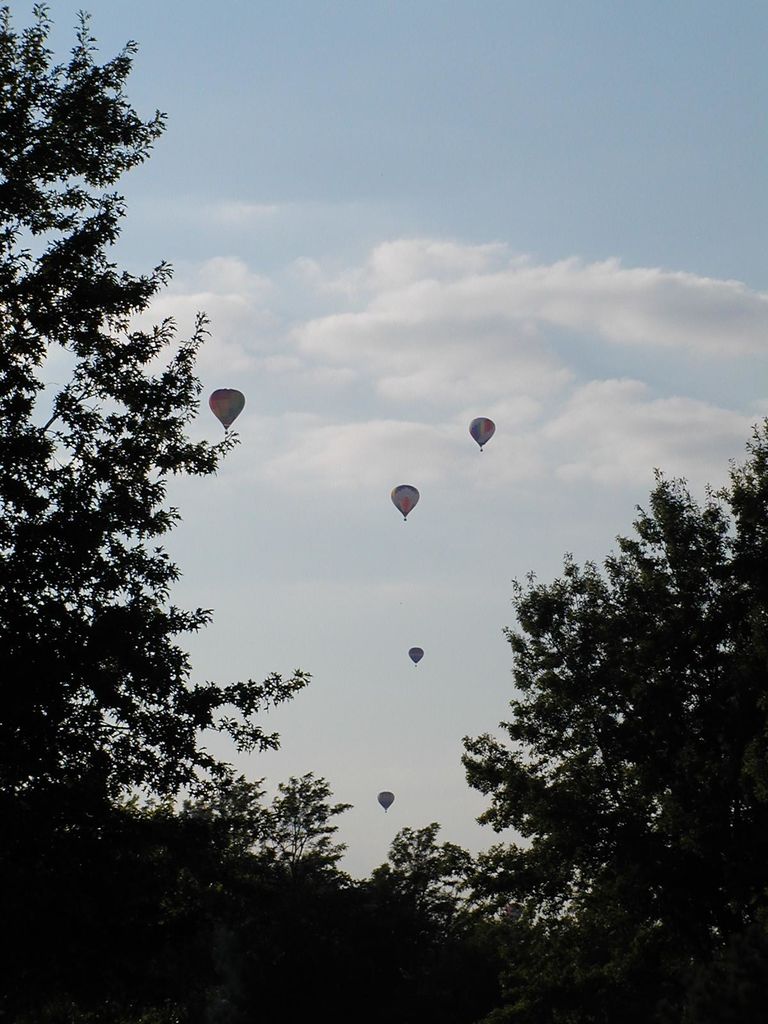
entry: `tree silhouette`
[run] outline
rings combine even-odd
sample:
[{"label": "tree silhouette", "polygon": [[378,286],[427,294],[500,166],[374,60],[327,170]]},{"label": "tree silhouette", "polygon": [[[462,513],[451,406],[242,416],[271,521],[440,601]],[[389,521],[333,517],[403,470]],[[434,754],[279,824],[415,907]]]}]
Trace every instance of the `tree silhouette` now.
[{"label": "tree silhouette", "polygon": [[[606,558],[603,570],[566,559],[563,576],[547,586],[531,578],[514,595],[520,631],[507,631],[515,656],[515,696],[505,744],[487,735],[465,741],[469,783],[492,798],[482,819],[499,831],[513,826],[526,841],[496,848],[481,859],[480,889],[497,900],[519,900],[522,910],[509,945],[508,1007],[494,1021],[679,1020],[692,974],[728,947],[731,961],[740,947],[731,940],[747,929],[761,926],[768,882],[768,432],[768,420],[755,430],[745,465],[731,468],[730,484],[698,506],[683,483],[658,477],[648,512],[640,510],[634,538],[618,538],[619,552]],[[765,947],[752,941],[750,956]]]},{"label": "tree silhouette", "polygon": [[[171,793],[201,770],[217,770],[217,761],[198,744],[201,729],[218,729],[231,735],[241,751],[273,746],[277,742],[252,721],[255,711],[289,697],[307,683],[305,675],[229,684],[189,684],[190,664],[175,638],[205,626],[211,614],[204,610],[184,611],[171,603],[170,590],[180,573],[157,541],[177,523],[180,513],[166,503],[167,478],[175,474],[209,475],[238,441],[232,434],[216,445],[189,440],[186,430],[197,411],[200,385],[194,374],[195,355],[207,332],[201,315],[191,338],[178,340],[171,319],[146,332],[130,326],[170,276],[165,263],[140,278],[119,270],[108,258],[125,212],[120,195],[104,190],[145,158],[164,127],[162,114],[144,123],[128,105],[123,90],[135,48],[131,42],[115,59],[98,66],[86,18],[82,17],[69,64],[54,67],[45,41],[50,27],[44,7],[37,7],[35,24],[17,37],[6,8],[0,22],[0,80],[4,99],[0,124],[0,476],[2,581],[0,611],[1,672],[6,684],[0,727],[0,770],[6,795],[89,778],[114,794],[134,785]],[[69,363],[69,381],[53,389],[47,382],[46,363]]]},{"label": "tree silhouette", "polygon": [[[203,627],[211,617],[207,609],[184,610],[172,603],[172,588],[180,573],[161,544],[181,516],[167,501],[168,480],[179,473],[209,477],[238,441],[232,433],[215,445],[188,436],[202,390],[194,372],[196,355],[208,332],[205,317],[199,314],[191,337],[180,339],[170,318],[146,331],[134,326],[171,274],[164,262],[145,275],[133,276],[110,259],[126,211],[115,182],[147,158],[165,123],[162,113],[142,121],[123,92],[136,48],[131,42],[114,58],[99,64],[87,17],[82,14],[69,61],[54,65],[47,43],[51,27],[46,7],[37,5],[31,27],[15,33],[7,6],[0,11],[0,681],[0,879],[4,929],[13,940],[0,983],[0,1007],[14,1018],[42,1019],[45,994],[88,989],[82,953],[97,955],[109,941],[122,950],[119,929],[132,930],[125,916],[112,917],[112,884],[134,894],[131,843],[148,851],[143,867],[149,892],[153,858],[166,856],[134,835],[138,826],[117,803],[136,789],[167,796],[211,778],[226,779],[231,770],[200,741],[204,730],[227,734],[240,752],[276,747],[279,737],[262,729],[257,713],[292,696],[309,682],[306,672],[231,683],[194,682],[180,638]],[[132,937],[152,949],[146,929]],[[103,987],[91,979],[94,999]]]}]

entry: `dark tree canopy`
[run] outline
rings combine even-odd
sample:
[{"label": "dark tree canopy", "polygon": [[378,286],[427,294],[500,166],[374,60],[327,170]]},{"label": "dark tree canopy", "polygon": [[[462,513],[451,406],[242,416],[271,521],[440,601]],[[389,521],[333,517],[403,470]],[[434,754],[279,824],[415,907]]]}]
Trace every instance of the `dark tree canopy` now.
[{"label": "dark tree canopy", "polygon": [[[126,210],[115,188],[121,176],[144,161],[163,130],[163,115],[142,120],[123,92],[136,48],[131,42],[115,59],[100,63],[84,16],[68,63],[55,64],[47,45],[51,25],[42,5],[27,30],[15,32],[7,7],[0,14],[0,676],[0,906],[9,948],[0,961],[0,1018],[25,1024],[189,1024],[332,1016],[337,1021],[392,1020],[468,1024],[496,1000],[496,960],[485,954],[494,937],[457,909],[456,890],[472,860],[456,846],[435,844],[437,826],[401,836],[377,882],[354,882],[338,866],[345,846],[336,841],[336,819],[349,805],[333,802],[329,784],[312,773],[288,780],[266,806],[261,783],[238,777],[204,748],[202,735],[212,729],[228,734],[241,752],[275,747],[279,738],[262,730],[256,715],[306,686],[307,674],[230,683],[195,682],[181,639],[209,622],[209,611],[176,608],[172,589],[180,574],[161,544],[181,516],[168,502],[167,485],[174,473],[211,476],[238,441],[231,431],[219,445],[192,440],[189,430],[201,393],[193,367],[208,326],[201,315],[190,338],[179,337],[172,319],[146,331],[135,326],[171,273],[163,262],[142,277],[118,268],[113,249]],[[175,805],[183,786],[191,790],[183,807]]]},{"label": "dark tree canopy", "polygon": [[[184,610],[173,604],[172,589],[180,574],[161,543],[181,517],[166,497],[173,474],[211,476],[238,441],[232,433],[217,445],[191,439],[188,429],[200,403],[194,360],[208,330],[201,314],[190,338],[179,337],[171,319],[145,331],[134,326],[171,275],[164,262],[142,277],[120,270],[112,255],[126,210],[115,187],[121,176],[143,162],[163,130],[163,114],[144,120],[131,108],[124,91],[136,48],[131,42],[113,59],[99,64],[86,16],[82,16],[69,62],[54,64],[47,42],[51,28],[45,6],[36,6],[31,27],[15,32],[7,6],[0,11],[0,682],[0,907],[11,947],[0,963],[0,1017],[11,1020],[144,1020],[142,1007],[196,1006],[210,981],[207,888],[221,873],[243,871],[254,793],[235,789],[218,833],[173,812],[170,801],[184,785],[195,791],[231,780],[231,768],[204,748],[204,731],[222,731],[241,752],[276,747],[278,736],[264,731],[255,716],[308,684],[305,672],[232,683],[196,682],[180,639],[209,622],[209,610]],[[124,799],[139,790],[165,798],[160,810],[146,813]],[[180,1019],[174,1008],[152,1020]]]},{"label": "dark tree canopy", "polygon": [[338,864],[346,849],[346,845],[334,842],[338,828],[333,819],[353,806],[347,803],[330,804],[332,793],[326,780],[317,778],[311,772],[299,777],[291,777],[287,783],[280,783],[270,808],[264,810],[262,843],[272,860],[295,881],[310,875],[318,877],[336,874]]},{"label": "dark tree canopy", "polygon": [[420,829],[402,828],[392,841],[387,863],[374,870],[372,877],[374,883],[394,889],[402,900],[411,902],[414,908],[432,923],[435,934],[447,935],[466,907],[468,882],[474,867],[472,856],[462,848],[450,842],[437,843],[440,824],[434,822]]},{"label": "dark tree canopy", "polygon": [[[5,686],[0,721],[0,779],[5,795],[87,784],[112,795],[134,786],[171,793],[200,773],[223,769],[200,743],[201,729],[229,732],[240,751],[276,746],[277,736],[265,734],[252,718],[257,711],[286,699],[307,683],[305,674],[223,685],[190,682],[191,666],[177,638],[206,625],[211,614],[203,609],[187,611],[174,606],[170,592],[180,573],[159,542],[181,517],[166,501],[167,481],[174,474],[211,475],[237,441],[233,435],[214,445],[189,439],[187,428],[198,410],[200,385],[194,373],[195,356],[208,331],[202,314],[190,338],[178,338],[172,319],[144,332],[131,325],[167,281],[171,270],[164,262],[144,277],[121,271],[109,256],[125,212],[121,196],[111,189],[122,175],[144,161],[163,130],[163,114],[142,121],[123,93],[136,47],[131,42],[114,58],[100,65],[84,15],[69,62],[56,66],[46,45],[50,27],[45,7],[36,7],[33,26],[16,34],[6,7],[0,18],[0,619],[0,674]],[[70,366],[68,381],[53,386],[46,363]]]},{"label": "dark tree canopy", "polygon": [[606,558],[603,568],[566,559],[563,576],[547,586],[531,578],[514,593],[519,630],[507,631],[515,658],[514,680],[519,694],[511,703],[512,718],[503,724],[509,743],[487,736],[464,740],[469,783],[492,798],[483,819],[498,831],[515,827],[524,841],[496,848],[482,859],[479,887],[500,900],[514,898],[524,908],[517,934],[523,937],[510,958],[509,1009],[497,1019],[534,1022],[627,1021],[678,1020],[690,977],[742,933],[766,921],[768,891],[768,421],[754,431],[746,464],[731,469],[730,484],[698,505],[682,482],[658,477],[648,511],[639,510],[635,538],[618,537],[618,552]]}]

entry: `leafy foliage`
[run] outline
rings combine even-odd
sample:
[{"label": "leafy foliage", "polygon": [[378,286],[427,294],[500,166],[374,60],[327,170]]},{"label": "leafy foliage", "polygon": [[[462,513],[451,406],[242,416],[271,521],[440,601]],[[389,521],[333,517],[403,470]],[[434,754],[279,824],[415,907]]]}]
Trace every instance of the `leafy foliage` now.
[{"label": "leafy foliage", "polygon": [[374,870],[369,883],[363,883],[377,912],[368,925],[372,934],[390,934],[395,941],[382,942],[380,961],[391,991],[381,994],[381,1020],[436,1021],[446,1024],[475,1021],[499,1001],[497,977],[501,966],[498,954],[499,926],[484,908],[473,905],[468,889],[475,867],[472,856],[453,842],[438,843],[439,825],[434,822],[420,829],[404,828],[393,838],[387,862]]},{"label": "leafy foliage", "polygon": [[160,543],[181,517],[167,499],[168,480],[176,474],[211,475],[238,440],[232,433],[215,446],[188,436],[201,391],[193,366],[208,327],[200,314],[190,338],[178,338],[172,319],[144,331],[134,326],[171,274],[166,263],[139,277],[120,269],[110,256],[126,210],[114,184],[146,159],[165,126],[162,113],[142,121],[123,91],[136,49],[133,43],[101,65],[84,15],[68,63],[54,64],[47,43],[51,28],[46,7],[39,5],[31,27],[17,34],[6,6],[0,12],[0,675],[3,685],[0,727],[0,895],[5,931],[15,939],[0,976],[0,1012],[12,1019],[51,1017],[70,1020],[70,1001],[114,1000],[110,1021],[135,997],[164,1020],[167,993],[181,993],[179,966],[169,951],[179,923],[189,925],[182,894],[189,878],[181,837],[189,825],[168,815],[146,820],[120,804],[136,789],[170,797],[181,788],[229,778],[230,769],[204,747],[203,732],[222,731],[242,751],[273,749],[279,740],[257,722],[258,713],[291,697],[309,682],[306,672],[224,684],[191,681],[191,664],[178,639],[205,626],[211,612],[177,608],[170,595],[180,573]]},{"label": "leafy foliage", "polygon": [[523,1021],[661,1020],[680,1012],[689,974],[758,920],[768,886],[768,760],[768,647],[768,421],[755,431],[745,466],[732,468],[730,485],[698,506],[683,483],[658,476],[648,512],[639,511],[635,538],[618,538],[618,553],[607,557],[602,573],[593,563],[581,568],[567,557],[562,577],[545,586],[531,577],[514,595],[520,631],[507,631],[515,656],[516,696],[506,729],[509,745],[487,735],[465,740],[468,781],[492,799],[483,819],[498,831],[514,827],[525,841],[494,849],[480,860],[479,889],[495,899],[516,898],[525,909],[516,931],[525,937],[510,960],[508,1012],[493,1019]]},{"label": "leafy foliage", "polygon": [[[125,212],[120,195],[104,190],[145,159],[164,126],[161,113],[144,123],[124,98],[124,85],[136,46],[131,42],[116,58],[99,66],[86,17],[82,17],[69,64],[54,67],[46,42],[50,27],[44,6],[36,8],[34,26],[15,35],[7,7],[0,20],[0,437],[2,448],[0,471],[0,672],[7,685],[0,723],[0,778],[6,795],[92,779],[113,796],[132,785],[172,793],[202,770],[217,771],[221,766],[198,743],[201,730],[216,729],[229,733],[242,751],[276,746],[277,740],[254,723],[254,713],[287,699],[308,682],[305,674],[229,684],[189,684],[189,660],[174,638],[206,625],[210,611],[183,611],[171,603],[170,591],[180,572],[156,541],[176,525],[180,513],[166,502],[167,479],[174,474],[210,475],[237,440],[233,435],[216,445],[190,440],[185,431],[198,409],[200,385],[194,374],[195,355],[207,332],[201,315],[190,339],[177,340],[171,319],[148,331],[132,330],[132,318],[146,309],[171,272],[164,263],[144,277],[121,272],[108,256]],[[50,365],[69,367],[69,382],[55,387],[49,383]]]},{"label": "leafy foliage", "polygon": [[318,875],[334,871],[346,848],[344,844],[333,843],[332,839],[338,828],[331,820],[352,807],[346,803],[330,804],[331,791],[326,780],[318,779],[310,772],[299,778],[291,777],[288,782],[279,784],[278,791],[270,809],[265,811],[263,822],[263,844],[275,860],[294,880],[311,873]]},{"label": "leafy foliage", "polygon": [[465,907],[465,891],[474,866],[472,856],[454,843],[437,844],[440,825],[435,822],[421,829],[404,828],[394,837],[387,862],[372,873],[373,883],[392,888],[432,922],[438,933],[448,933],[454,921]]}]

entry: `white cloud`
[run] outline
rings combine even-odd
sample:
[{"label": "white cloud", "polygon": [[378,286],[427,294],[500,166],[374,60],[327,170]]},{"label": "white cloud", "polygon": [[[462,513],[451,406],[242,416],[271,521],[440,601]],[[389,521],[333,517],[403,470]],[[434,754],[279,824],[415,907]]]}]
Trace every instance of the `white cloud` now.
[{"label": "white cloud", "polygon": [[372,292],[367,308],[349,316],[364,322],[401,325],[404,329],[426,323],[479,324],[505,322],[511,330],[522,325],[550,325],[576,332],[590,332],[609,341],[633,345],[676,346],[707,353],[765,353],[768,349],[768,295],[749,290],[744,284],[653,268],[623,268],[618,260],[589,263],[574,259],[539,265],[523,258],[511,259],[501,270],[496,266],[505,248],[498,246],[429,245],[423,242],[401,242],[383,245],[376,248],[359,277]]},{"label": "white cloud", "polygon": [[254,366],[257,355],[270,341],[280,322],[268,306],[275,288],[268,278],[252,272],[242,260],[229,257],[215,257],[195,267],[182,270],[153,301],[148,311],[136,319],[135,325],[144,329],[169,317],[175,319],[180,335],[187,336],[191,333],[196,315],[202,311],[208,316],[210,336],[198,356],[198,372],[205,377],[209,375],[235,375]]},{"label": "white cloud", "polygon": [[323,422],[315,420],[303,423],[285,421],[291,434],[290,443],[282,453],[266,460],[262,472],[263,477],[289,489],[323,488],[356,490],[360,488],[376,487],[388,489],[411,476],[426,484],[445,478],[450,471],[454,455],[454,443],[451,437],[452,428],[399,420],[373,420],[361,422]]},{"label": "white cloud", "polygon": [[[613,486],[632,485],[658,465],[667,472],[699,478],[721,474],[729,457],[740,452],[759,406],[730,410],[685,393],[686,379],[671,380],[666,396],[639,380],[596,379],[582,384],[587,364],[593,377],[595,342],[641,347],[654,359],[663,358],[663,348],[712,357],[712,375],[721,372],[716,356],[752,361],[767,350],[768,298],[738,283],[652,268],[624,269],[616,259],[592,264],[573,259],[543,265],[511,254],[503,244],[464,246],[454,242],[404,238],[377,246],[359,266],[331,274],[313,260],[293,261],[286,274],[268,281],[237,259],[217,257],[188,273],[156,304],[154,315],[206,308],[211,318],[213,341],[203,349],[201,372],[227,386],[268,388],[269,409],[284,398],[285,412],[259,419],[258,456],[247,470],[272,486],[296,490],[378,487],[409,477],[429,483],[463,478],[482,488],[541,478],[596,481]],[[458,453],[472,451],[466,424],[476,415],[489,415],[498,423],[490,472]],[[588,339],[592,362],[585,364],[579,348]],[[568,342],[553,349],[553,328]],[[283,307],[283,321],[270,311]]]},{"label": "white cloud", "polygon": [[215,257],[206,261],[196,269],[195,275],[200,286],[211,291],[230,295],[235,294],[249,298],[266,297],[275,289],[270,278],[252,272],[241,259],[230,257]]},{"label": "white cloud", "polygon": [[439,241],[427,239],[404,239],[384,243],[376,247],[370,255],[366,268],[365,280],[368,287],[381,290],[389,290],[407,285],[415,281],[427,279],[452,280],[486,272],[508,253],[508,246],[497,243],[478,245],[463,245],[450,241]]},{"label": "white cloud", "polygon": [[271,203],[261,203],[238,201],[223,201],[204,207],[204,216],[216,224],[228,227],[239,227],[268,219],[275,218],[289,208],[289,204]]},{"label": "white cloud", "polygon": [[329,272],[315,259],[301,258],[294,261],[293,268],[318,294],[343,295],[351,299],[362,299],[421,280],[454,280],[470,274],[488,271],[503,262],[510,263],[509,248],[504,244],[464,245],[451,241],[424,239],[400,239],[383,243],[375,247],[362,265],[340,271],[336,269]]},{"label": "white cloud", "polygon": [[577,389],[554,415],[526,399],[485,409],[495,418],[499,429],[489,445],[487,458],[481,463],[467,429],[472,409],[448,421],[430,423],[404,420],[329,421],[319,417],[284,417],[259,433],[279,441],[254,462],[256,476],[287,491],[386,489],[397,481],[416,482],[418,486],[466,483],[481,490],[503,488],[519,482],[548,478],[577,482],[590,481],[606,486],[652,485],[652,468],[659,466],[667,476],[684,476],[696,486],[725,482],[729,457],[740,455],[754,418],[687,397],[653,398],[644,383],[634,380],[595,381]]},{"label": "white cloud", "polygon": [[[340,491],[350,494],[365,491],[386,494],[398,483],[411,482],[419,487],[468,485],[482,491],[540,478],[551,471],[538,425],[504,422],[505,429],[495,435],[487,469],[468,431],[468,415],[454,417],[451,421],[432,423],[399,419],[333,420],[318,416],[288,413],[275,417],[261,417],[240,429],[251,456],[241,472],[286,492],[298,494]],[[531,416],[533,409],[518,409],[518,417]]]},{"label": "white cloud", "polygon": [[558,414],[543,427],[542,436],[553,445],[552,460],[557,475],[566,480],[589,479],[609,484],[635,483],[638,479],[650,478],[654,467],[659,467],[669,476],[683,476],[699,482],[707,479],[714,484],[725,479],[728,459],[743,446],[753,421],[751,417],[687,397],[651,398],[646,385],[639,381],[623,379],[594,381],[576,391]]},{"label": "white cloud", "polygon": [[[421,240],[405,240],[379,245],[362,267],[327,277],[326,286],[357,300],[356,307],[306,320],[295,328],[293,337],[299,350],[309,358],[359,370],[385,399],[450,405],[467,398],[487,402],[504,393],[542,396],[559,392],[574,374],[551,351],[545,337],[555,327],[571,340],[576,364],[578,360],[578,335],[631,346],[679,348],[697,354],[738,356],[768,352],[768,296],[749,291],[743,284],[651,268],[624,269],[617,260],[586,264],[574,259],[539,265],[523,258],[511,259],[503,245],[469,246]],[[311,287],[323,290],[322,270],[315,264],[305,268]]]},{"label": "white cloud", "polygon": [[393,314],[366,313],[362,314],[345,313],[317,318],[297,327],[294,334],[299,350],[308,357],[357,368],[369,379],[382,397],[395,402],[419,400],[432,405],[455,405],[472,399],[486,402],[511,394],[545,395],[555,392],[564,386],[571,375],[527,328],[495,323],[467,323],[444,317],[414,321]]},{"label": "white cloud", "polygon": [[278,374],[285,374],[294,372],[303,368],[303,362],[296,356],[289,354],[282,355],[278,354],[265,357],[260,362],[260,366],[268,372]]}]

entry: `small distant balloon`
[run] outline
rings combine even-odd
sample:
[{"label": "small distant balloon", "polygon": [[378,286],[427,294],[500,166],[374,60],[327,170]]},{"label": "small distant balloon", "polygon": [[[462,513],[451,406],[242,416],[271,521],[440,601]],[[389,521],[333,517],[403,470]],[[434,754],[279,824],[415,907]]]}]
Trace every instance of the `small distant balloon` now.
[{"label": "small distant balloon", "polygon": [[518,903],[513,901],[507,904],[501,911],[502,916],[514,923],[520,920],[522,913],[522,906]]},{"label": "small distant balloon", "polygon": [[395,798],[393,793],[388,791],[383,791],[379,793],[377,798],[380,805],[384,808],[385,813],[394,801]]},{"label": "small distant balloon", "polygon": [[403,515],[404,521],[418,502],[420,497],[419,492],[416,488],[410,485],[403,484],[394,488],[391,493],[391,499],[395,506]]},{"label": "small distant balloon", "polygon": [[245,396],[238,390],[225,388],[216,390],[209,397],[209,407],[227,431],[244,407],[245,403]]},{"label": "small distant balloon", "polygon": [[414,663],[416,666],[423,657],[425,652],[419,647],[414,647],[408,650],[408,654],[411,659]]},{"label": "small distant balloon", "polygon": [[474,419],[471,423],[469,429],[470,434],[480,447],[481,452],[483,447],[491,438],[494,434],[496,429],[495,424],[491,419],[480,417]]}]

